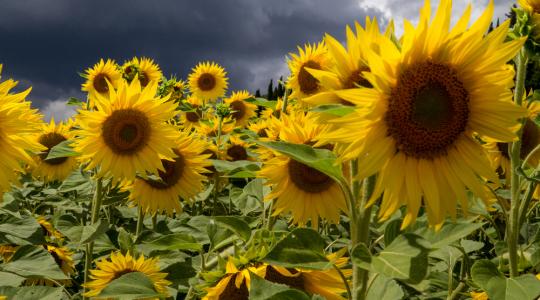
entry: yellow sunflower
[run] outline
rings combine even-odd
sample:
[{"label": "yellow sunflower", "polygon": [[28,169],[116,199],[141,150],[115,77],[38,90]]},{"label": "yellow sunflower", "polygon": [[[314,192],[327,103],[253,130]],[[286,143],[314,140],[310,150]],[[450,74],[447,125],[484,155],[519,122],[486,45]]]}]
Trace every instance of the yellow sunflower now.
[{"label": "yellow sunflower", "polygon": [[194,127],[199,125],[199,122],[203,116],[203,101],[193,96],[189,96],[185,101],[193,108],[193,111],[186,112],[182,111],[180,114],[180,121],[184,128],[189,131]]},{"label": "yellow sunflower", "polygon": [[265,270],[264,264],[258,267],[252,266],[239,270],[235,265],[230,257],[226,265],[226,275],[213,287],[206,289],[207,293],[201,300],[241,300],[248,299],[251,279],[250,272],[264,278]]},{"label": "yellow sunflower", "polygon": [[472,299],[473,300],[489,300],[488,294],[485,292],[478,292],[472,291],[471,293],[470,291],[470,295]]},{"label": "yellow sunflower", "polygon": [[248,91],[244,90],[243,91],[233,92],[232,95],[224,100],[225,103],[229,104],[232,111],[231,116],[236,122],[236,126],[242,127],[248,123],[250,119],[256,115],[257,106],[251,103],[245,101],[245,100],[253,97]]},{"label": "yellow sunflower", "polygon": [[504,23],[489,34],[485,35],[491,21],[494,9],[492,1],[481,17],[467,30],[471,10],[470,6],[450,31],[451,0],[441,0],[435,18],[431,19],[430,1],[426,2],[416,29],[407,21],[401,51],[388,38],[380,44],[381,53],[372,51],[367,55],[371,73],[363,73],[365,78],[375,87],[338,91],[338,96],[356,105],[356,112],[332,121],[342,126],[324,134],[321,140],[328,142],[338,142],[337,151],[343,154],[343,158],[360,158],[359,177],[364,178],[378,172],[376,187],[370,202],[374,202],[384,192],[378,216],[383,220],[388,218],[402,205],[407,205],[407,212],[402,224],[403,228],[415,221],[420,207],[424,202],[430,224],[439,227],[444,221],[446,214],[456,218],[456,200],[460,200],[462,209],[467,209],[467,187],[479,198],[487,199],[482,178],[495,182],[497,178],[482,147],[474,137],[475,133],[502,142],[514,141],[520,124],[516,121],[524,115],[524,109],[513,104],[511,88],[514,71],[505,64],[519,51],[525,40],[505,41],[510,22]]},{"label": "yellow sunflower", "polygon": [[52,224],[43,216],[38,216],[37,219],[38,222],[42,228],[44,232],[44,235],[54,238],[54,239],[63,240],[64,238],[63,234],[54,228]]},{"label": "yellow sunflower", "polygon": [[540,1],[538,0],[518,0],[517,2],[524,10],[528,12],[531,18],[531,22],[533,26],[532,35],[533,33],[533,38],[536,39],[540,38]]},{"label": "yellow sunflower", "polygon": [[9,262],[9,261],[13,255],[17,250],[19,246],[18,245],[8,244],[4,244],[0,245],[0,257],[2,257],[4,263]]},{"label": "yellow sunflower", "polygon": [[227,144],[225,148],[226,155],[227,160],[233,161],[246,160],[252,160],[248,153],[250,145],[249,143],[243,140],[237,135],[231,135]]},{"label": "yellow sunflower", "polygon": [[121,79],[121,74],[115,61],[109,59],[105,62],[102,58],[100,61],[91,68],[87,69],[83,77],[86,78],[86,82],[82,86],[82,91],[88,92],[91,98],[93,98],[95,94],[100,94],[104,96],[108,95],[109,91],[109,84],[114,88],[118,88],[118,84]]},{"label": "yellow sunflower", "polygon": [[[18,93],[13,94],[9,91],[18,84],[10,79],[0,83],[0,150],[0,186],[0,192],[10,189],[10,183],[18,183],[18,174],[24,172],[23,163],[33,165],[32,153],[38,153],[47,149],[32,138],[38,132],[42,125],[41,116],[36,110],[31,108],[30,103],[25,100],[31,89]],[[0,76],[3,67],[0,63]]]},{"label": "yellow sunflower", "polygon": [[308,72],[307,68],[315,70],[322,70],[326,71],[330,70],[333,65],[333,62],[329,56],[324,42],[312,45],[306,44],[303,49],[298,46],[298,54],[290,53],[291,58],[288,62],[288,64],[291,74],[287,82],[287,88],[293,89],[290,98],[301,100],[311,95],[324,91],[324,88],[319,81]]},{"label": "yellow sunflower", "polygon": [[203,174],[209,171],[205,168],[211,165],[208,159],[209,155],[200,154],[205,148],[205,143],[197,138],[187,134],[183,134],[175,143],[174,151],[177,156],[174,161],[162,160],[163,167],[165,171],[160,171],[158,174],[161,181],[155,181],[148,179],[137,179],[128,188],[130,191],[130,200],[136,203],[145,211],[153,214],[164,212],[170,216],[175,212],[179,213],[183,210],[180,204],[180,199],[186,200],[190,200],[203,190],[206,178]]},{"label": "yellow sunflower", "polygon": [[[272,186],[272,191],[265,199],[270,200],[274,199],[274,215],[291,212],[294,223],[305,225],[311,218],[311,226],[316,227],[320,217],[335,223],[339,222],[340,211],[347,211],[345,198],[338,184],[328,176],[310,167],[279,153],[274,153],[275,156],[264,162],[263,166],[258,175],[268,180],[266,184]],[[300,112],[292,115],[282,115],[282,125],[279,140],[291,143],[312,145],[318,138],[320,134],[324,129],[324,125],[318,125],[313,120],[313,115]],[[329,145],[322,148],[330,148]]]},{"label": "yellow sunflower", "polygon": [[[205,120],[200,120],[199,126],[196,129],[199,134],[206,137],[211,138],[216,137],[218,132],[219,124],[219,118],[214,115]],[[235,122],[230,115],[223,119],[222,124],[221,135],[229,134],[235,127]]]},{"label": "yellow sunflower", "polygon": [[[73,254],[70,250],[65,247],[60,247],[52,245],[44,245],[44,246],[54,259],[64,274],[69,277],[75,274],[75,265],[73,259]],[[42,278],[30,278],[25,281],[24,285],[37,285],[56,286],[57,282],[63,285],[68,287],[72,285],[72,280],[68,279],[60,280],[56,282],[48,279]]]},{"label": "yellow sunflower", "polygon": [[168,277],[166,273],[159,272],[158,258],[145,259],[143,255],[136,259],[128,253],[125,256],[119,252],[115,253],[111,253],[110,260],[104,259],[96,262],[97,269],[90,270],[89,278],[93,280],[83,285],[89,290],[83,295],[87,297],[92,297],[99,296],[102,290],[106,288],[110,282],[128,273],[135,272],[140,272],[146,275],[153,283],[155,291],[164,296],[164,297],[168,296],[167,286],[172,283],[164,278]]},{"label": "yellow sunflower", "polygon": [[156,174],[158,170],[164,171],[161,161],[162,159],[173,160],[176,156],[170,146],[173,145],[179,134],[175,127],[165,122],[175,117],[177,105],[165,98],[156,98],[157,82],[153,81],[143,90],[137,78],[130,83],[122,81],[117,91],[111,91],[110,99],[98,96],[96,102],[98,110],[93,111],[79,110],[78,121],[80,128],[77,132],[78,138],[74,144],[75,151],[81,153],[80,159],[88,163],[87,170],[100,166],[98,176],[112,175],[115,180],[134,179],[137,174],[144,176],[147,172]]},{"label": "yellow sunflower", "polygon": [[69,131],[70,123],[55,123],[53,118],[49,124],[43,124],[41,133],[36,136],[36,140],[47,149],[35,157],[36,164],[32,169],[32,174],[38,178],[42,178],[46,182],[58,180],[58,181],[62,181],[67,178],[70,173],[77,167],[77,160],[74,156],[66,157],[62,157],[46,160],[50,150],[55,146],[67,140],[73,139],[73,134]]},{"label": "yellow sunflower", "polygon": [[195,96],[201,99],[211,101],[224,96],[228,85],[228,80],[224,68],[214,62],[204,62],[198,64],[192,71],[188,78],[188,82],[190,90],[193,94]]},{"label": "yellow sunflower", "polygon": [[146,87],[149,83],[154,82],[159,83],[163,76],[161,71],[158,65],[151,59],[143,57],[141,58],[134,57],[132,60],[125,62],[122,68],[126,79],[131,82],[135,77],[137,77],[142,87]]}]

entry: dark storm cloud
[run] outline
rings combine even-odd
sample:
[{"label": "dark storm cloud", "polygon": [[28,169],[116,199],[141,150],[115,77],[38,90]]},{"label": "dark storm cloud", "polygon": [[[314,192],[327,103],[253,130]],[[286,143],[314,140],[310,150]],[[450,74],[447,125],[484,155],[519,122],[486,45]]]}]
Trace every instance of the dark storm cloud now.
[{"label": "dark storm cloud", "polygon": [[226,1],[174,1],[170,0],[152,1],[128,1],[19,0],[15,1],[0,1],[0,62],[4,64],[4,75],[20,80],[22,86],[33,85],[32,100],[39,106],[44,106],[47,101],[65,99],[69,96],[81,97],[80,86],[82,80],[77,73],[94,64],[100,57],[116,59],[120,63],[134,56],[146,56],[156,59],[166,74],[175,74],[184,78],[199,60],[214,60],[225,66],[231,79],[232,88],[264,89],[269,79],[286,72],[285,55],[301,43],[318,41],[326,31],[342,39],[345,25],[364,19],[367,12],[359,6],[357,1],[342,0],[338,1],[311,0],[285,1],[244,0]]}]

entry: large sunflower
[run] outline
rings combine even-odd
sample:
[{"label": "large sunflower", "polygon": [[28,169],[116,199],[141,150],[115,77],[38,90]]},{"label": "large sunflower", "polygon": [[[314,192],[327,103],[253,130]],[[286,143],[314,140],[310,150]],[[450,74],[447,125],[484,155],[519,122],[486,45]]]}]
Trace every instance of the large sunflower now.
[{"label": "large sunflower", "polygon": [[298,54],[290,53],[291,58],[288,62],[288,64],[291,74],[287,82],[287,87],[293,90],[292,91],[290,98],[302,100],[304,98],[325,90],[319,81],[305,69],[308,68],[315,70],[330,70],[333,64],[331,59],[328,54],[325,44],[322,42],[314,45],[306,44],[304,49],[298,47]]},{"label": "large sunflower", "polygon": [[42,132],[38,135],[35,136],[38,143],[48,148],[39,155],[35,157],[36,163],[35,167],[32,170],[33,175],[44,180],[45,182],[57,180],[62,182],[77,166],[77,162],[76,158],[72,156],[68,157],[62,157],[51,159],[46,159],[51,149],[62,142],[72,139],[73,135],[69,130],[71,124],[65,123],[57,123],[56,125],[53,118],[49,124],[44,124],[42,127]]},{"label": "large sunflower", "polygon": [[236,122],[236,126],[240,126],[242,127],[248,123],[250,119],[256,115],[257,106],[245,101],[245,100],[253,97],[248,91],[244,90],[244,91],[233,92],[232,95],[224,100],[225,103],[229,104],[232,111],[231,116]]},{"label": "large sunflower", "polygon": [[162,159],[173,160],[176,156],[170,146],[173,145],[179,134],[175,127],[166,123],[176,115],[176,104],[164,98],[156,98],[157,82],[153,81],[143,90],[137,78],[130,83],[122,81],[117,91],[111,91],[109,99],[100,96],[96,98],[97,111],[79,110],[78,121],[80,128],[77,133],[79,137],[75,142],[74,149],[81,154],[81,160],[88,162],[87,170],[100,166],[99,175],[112,175],[116,180],[129,179],[134,179],[138,172],[143,177],[147,172],[155,174],[159,171],[164,171],[161,161]]},{"label": "large sunflower", "polygon": [[225,92],[228,86],[228,80],[224,68],[214,62],[204,62],[198,64],[192,71],[188,78],[189,87],[194,96],[204,100],[214,100],[225,95]]},{"label": "large sunflower", "polygon": [[467,30],[471,6],[450,31],[451,0],[442,0],[435,17],[432,21],[430,4],[427,0],[417,27],[407,24],[403,38],[401,51],[388,39],[380,44],[381,54],[373,51],[368,54],[370,73],[362,73],[375,88],[362,88],[335,92],[338,96],[356,105],[356,112],[333,121],[342,126],[325,134],[321,140],[328,142],[339,142],[337,149],[345,159],[358,157],[360,161],[359,177],[363,178],[379,172],[371,204],[384,192],[379,212],[380,219],[388,219],[403,203],[408,209],[402,225],[404,228],[416,219],[420,206],[424,203],[430,224],[441,225],[447,214],[456,217],[456,200],[459,200],[463,209],[467,209],[466,187],[481,198],[487,198],[483,185],[484,179],[498,181],[484,150],[475,137],[476,132],[480,137],[487,137],[500,142],[516,141],[516,131],[519,127],[517,120],[524,116],[524,109],[512,103],[512,86],[514,70],[506,65],[523,45],[524,39],[505,42],[509,22],[504,23],[489,34],[485,35],[491,21],[494,9],[492,1],[481,17]]},{"label": "large sunflower", "polygon": [[[10,188],[10,184],[18,182],[18,174],[24,172],[22,163],[27,163],[33,166],[32,152],[38,153],[47,149],[32,138],[38,132],[41,125],[41,117],[35,109],[31,109],[30,103],[25,100],[31,89],[28,89],[19,93],[11,94],[10,91],[18,83],[10,79],[0,83],[0,150],[0,188],[0,192],[6,191]],[[0,63],[0,75],[3,67]]]},{"label": "large sunflower", "polygon": [[152,59],[143,57],[141,58],[134,57],[132,60],[125,62],[122,68],[125,77],[128,81],[132,81],[136,76],[138,79],[142,87],[146,87],[149,83],[154,82],[158,83],[162,78],[162,73],[159,67]]},{"label": "large sunflower", "polygon": [[145,212],[156,213],[164,212],[171,216],[175,211],[178,213],[182,211],[180,203],[180,198],[184,200],[190,200],[204,189],[203,181],[207,178],[202,174],[208,172],[206,168],[211,165],[208,159],[209,155],[201,154],[204,149],[205,143],[197,138],[187,134],[182,134],[175,144],[174,151],[177,156],[174,161],[162,160],[164,171],[158,173],[161,181],[155,181],[148,179],[136,179],[133,184],[129,186],[130,192],[130,200],[138,204]]},{"label": "large sunflower", "polygon": [[108,59],[106,62],[102,59],[91,68],[87,69],[83,77],[86,78],[86,82],[82,86],[82,90],[89,93],[91,98],[96,94],[107,95],[109,92],[109,86],[108,81],[113,88],[117,88],[118,84],[121,79],[121,74],[115,61]]},{"label": "large sunflower", "polygon": [[119,252],[115,253],[111,253],[110,260],[104,259],[96,262],[97,269],[90,270],[90,274],[89,277],[93,280],[85,284],[85,287],[89,290],[83,295],[87,297],[94,297],[99,295],[103,289],[107,287],[109,283],[125,274],[133,272],[140,272],[146,275],[153,283],[154,289],[163,296],[168,296],[167,286],[171,284],[171,282],[165,279],[167,277],[167,273],[161,273],[158,264],[158,258],[145,259],[143,255],[136,259],[128,253],[125,256]]},{"label": "large sunflower", "polygon": [[265,270],[265,266],[263,265],[257,267],[253,266],[247,267],[240,270],[234,264],[230,257],[226,265],[226,275],[218,281],[214,287],[208,288],[206,289],[207,293],[201,300],[246,300],[249,298],[249,294],[251,278],[250,272],[264,278]]},{"label": "large sunflower", "polygon": [[[267,179],[267,185],[272,186],[272,191],[267,197],[268,201],[274,199],[275,215],[292,212],[293,223],[306,224],[310,218],[312,227],[318,226],[319,217],[323,218],[335,223],[339,222],[340,210],[346,211],[346,201],[338,184],[328,176],[310,167],[279,153],[274,152],[275,156],[266,161],[258,175]],[[292,143],[312,145],[324,129],[324,125],[316,125],[311,114],[305,115],[302,111],[294,114],[282,116],[282,126],[280,134],[280,140]]]}]

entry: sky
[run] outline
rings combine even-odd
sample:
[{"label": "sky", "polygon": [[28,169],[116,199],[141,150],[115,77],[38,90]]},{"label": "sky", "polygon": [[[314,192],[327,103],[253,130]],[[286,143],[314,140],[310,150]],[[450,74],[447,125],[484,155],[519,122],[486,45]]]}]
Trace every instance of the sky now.
[{"label": "sky", "polygon": [[[152,58],[159,64],[166,76],[173,75],[184,79],[199,61],[213,60],[224,66],[229,76],[231,89],[265,90],[270,79],[289,76],[286,61],[287,54],[296,50],[297,45],[318,42],[326,32],[343,41],[346,26],[358,21],[363,24],[366,16],[377,17],[384,26],[392,18],[396,23],[396,30],[400,33],[404,18],[415,22],[424,0],[231,0],[227,1],[217,0],[162,0],[158,1],[138,0],[48,0],[0,0],[0,63],[4,65],[2,78],[13,78],[19,82],[18,90],[33,88],[28,100],[32,101],[34,106],[41,109],[46,118],[64,119],[74,113],[72,108],[64,105],[69,97],[85,98],[80,88],[84,80],[78,75],[102,58],[111,58],[121,63],[135,56],[144,56]],[[473,3],[473,17],[479,16],[489,0],[453,0],[454,19],[458,17],[469,2]],[[496,7],[495,18],[502,18],[514,1],[506,0],[494,0]]]}]

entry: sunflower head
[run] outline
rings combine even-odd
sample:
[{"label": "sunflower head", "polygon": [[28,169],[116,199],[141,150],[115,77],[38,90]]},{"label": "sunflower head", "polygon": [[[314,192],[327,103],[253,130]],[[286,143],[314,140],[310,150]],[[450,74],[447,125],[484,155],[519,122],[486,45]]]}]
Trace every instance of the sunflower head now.
[{"label": "sunflower head", "polygon": [[248,160],[253,159],[248,155],[250,144],[243,140],[237,135],[231,135],[225,151],[226,151],[227,159],[231,161]]},{"label": "sunflower head", "polygon": [[160,86],[158,90],[158,94],[163,97],[170,95],[169,98],[171,101],[180,102],[180,100],[184,98],[185,94],[186,86],[185,82],[182,80],[177,80],[174,76],[170,79],[166,80],[164,79]]},{"label": "sunflower head", "polygon": [[188,83],[190,91],[197,97],[204,100],[212,101],[225,95],[225,92],[228,86],[228,78],[226,77],[226,73],[223,67],[214,62],[202,62],[197,65],[192,71],[188,78]]},{"label": "sunflower head", "polygon": [[97,63],[93,67],[86,70],[83,76],[87,80],[82,86],[82,90],[89,93],[91,97],[95,94],[99,94],[104,95],[108,94],[110,87],[117,88],[118,84],[121,79],[121,74],[118,66],[114,60],[107,59],[107,62],[102,59]]},{"label": "sunflower head", "polygon": [[[215,138],[217,135],[219,127],[219,118],[215,115],[211,115],[208,119],[200,120],[199,126],[196,129],[199,134],[208,138]],[[224,118],[222,122],[221,135],[229,134],[235,127],[235,122],[230,115]]]},{"label": "sunflower head", "polygon": [[[191,111],[182,111],[180,114],[180,120],[182,124],[186,130],[190,130],[194,126],[198,126],[200,121],[203,116],[203,106],[204,104],[202,100],[193,96],[188,97],[184,102],[185,106],[191,107]],[[208,110],[207,113],[211,113]]]},{"label": "sunflower head", "polygon": [[52,224],[43,216],[38,216],[37,219],[38,222],[42,228],[45,236],[59,240],[63,240],[64,238],[63,234],[54,228]]},{"label": "sunflower head", "polygon": [[[42,246],[47,250],[64,274],[69,277],[75,274],[75,265],[73,259],[73,254],[70,250],[65,247],[61,247],[50,244]],[[73,284],[71,279],[63,279],[58,281],[54,281],[44,278],[30,278],[24,281],[24,285],[31,286],[36,285],[55,286],[59,283],[65,286],[69,287]]]},{"label": "sunflower head", "polygon": [[152,59],[143,57],[141,58],[134,57],[129,61],[125,62],[122,67],[123,77],[130,82],[135,78],[138,78],[142,87],[146,87],[150,82],[159,82],[162,78],[162,73],[159,66],[155,63]]},{"label": "sunflower head", "polygon": [[232,93],[232,95],[224,100],[225,103],[229,104],[231,111],[232,118],[236,121],[236,126],[242,126],[246,125],[251,118],[256,115],[257,106],[253,104],[246,101],[245,100],[253,97],[248,91],[244,90],[242,91],[236,91]]}]

